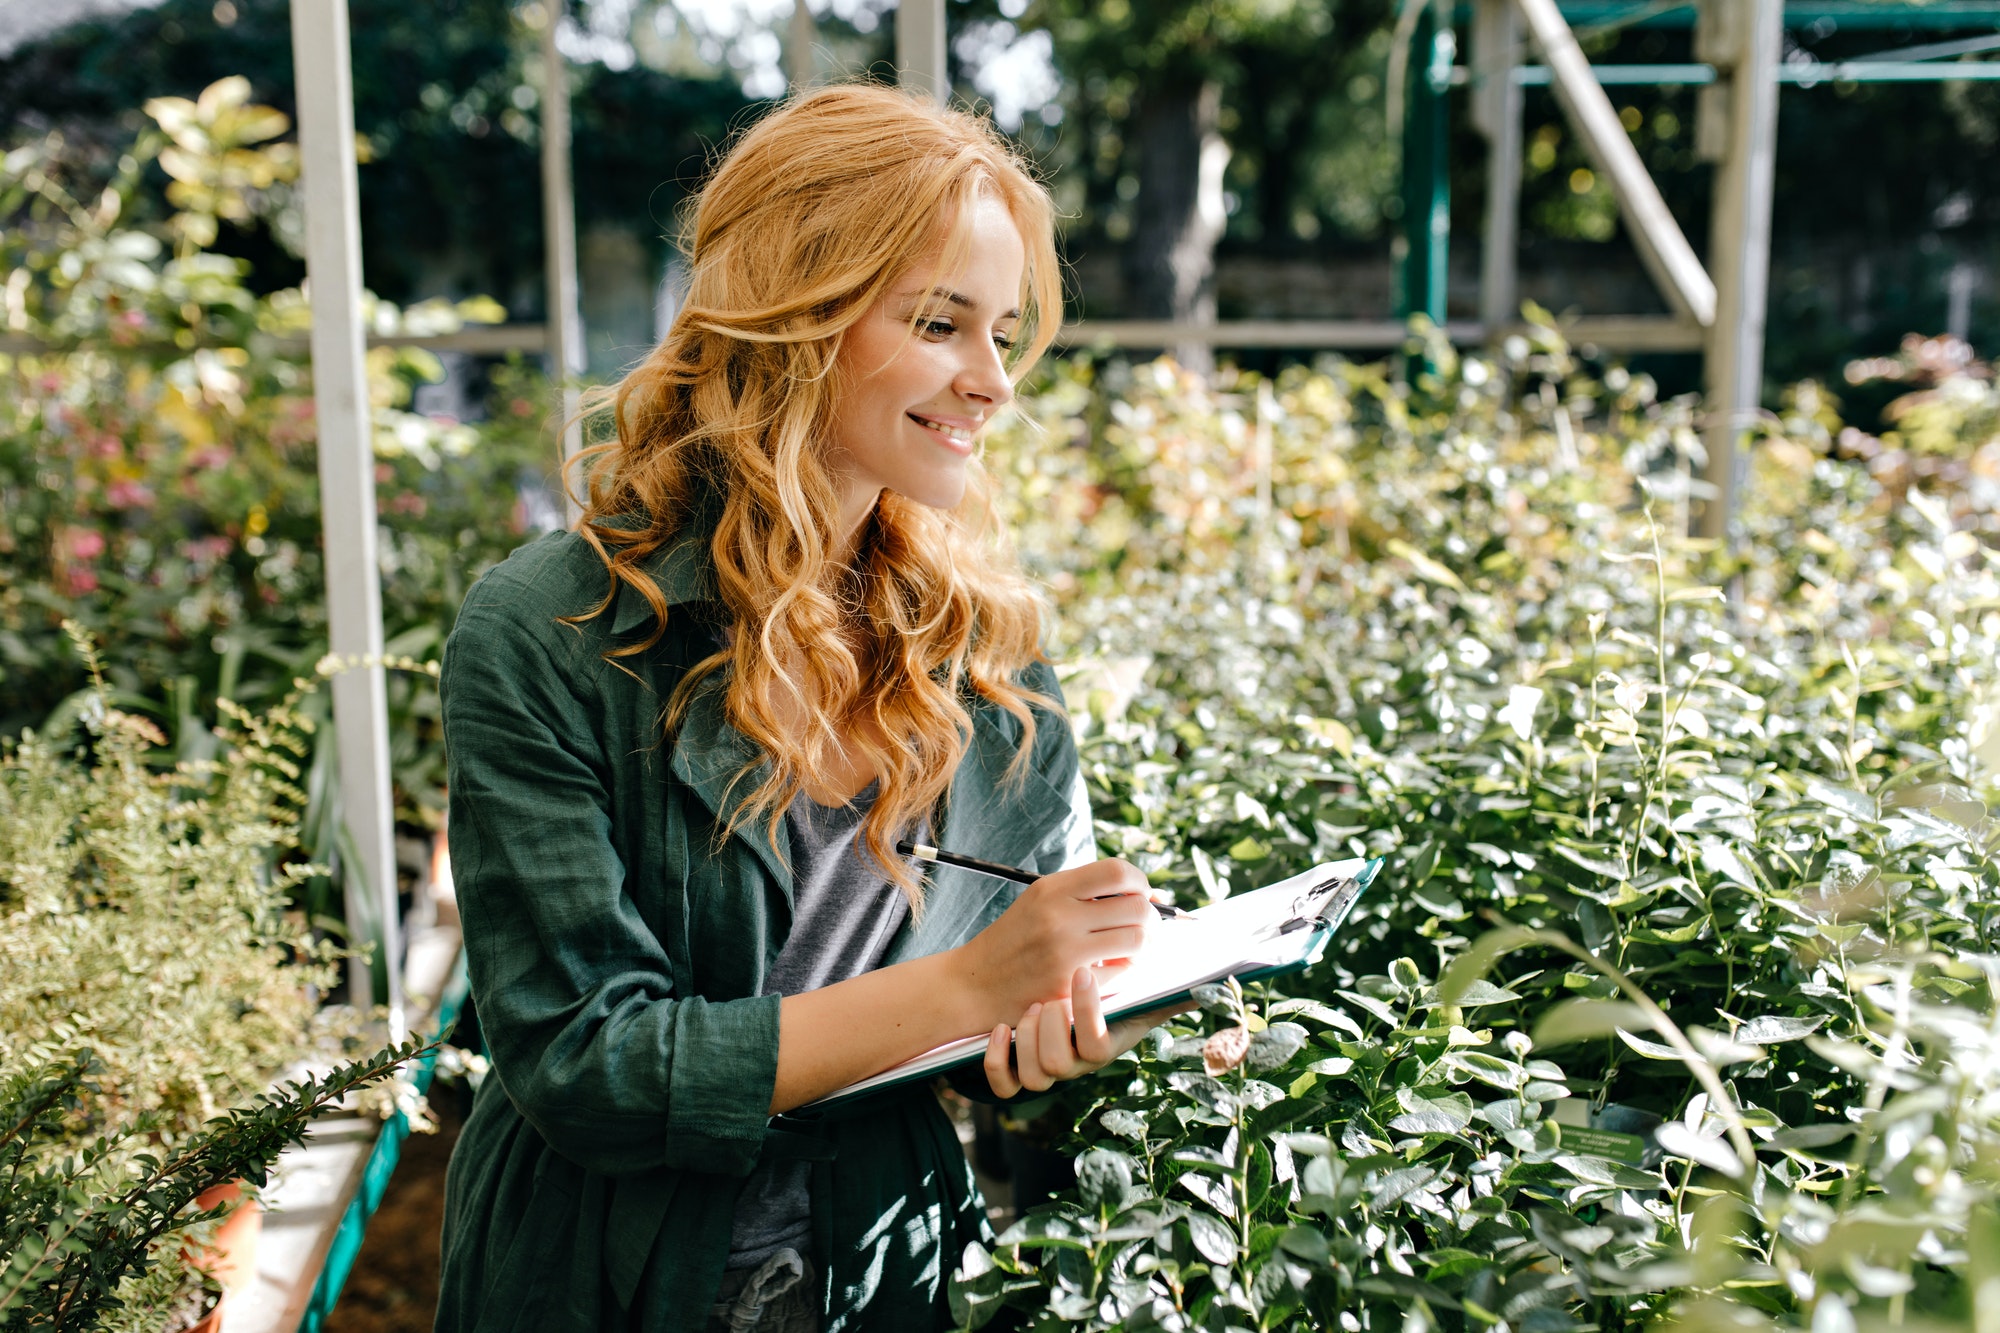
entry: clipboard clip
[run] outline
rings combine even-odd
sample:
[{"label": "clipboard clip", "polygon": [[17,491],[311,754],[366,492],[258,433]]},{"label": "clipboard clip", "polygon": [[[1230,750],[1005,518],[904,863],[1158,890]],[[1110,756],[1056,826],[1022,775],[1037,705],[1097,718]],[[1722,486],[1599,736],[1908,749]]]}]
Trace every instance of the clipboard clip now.
[{"label": "clipboard clip", "polygon": [[1283,935],[1318,926],[1336,924],[1358,889],[1355,877],[1345,876],[1324,883],[1301,894],[1295,902],[1293,916],[1279,926],[1277,933]]}]

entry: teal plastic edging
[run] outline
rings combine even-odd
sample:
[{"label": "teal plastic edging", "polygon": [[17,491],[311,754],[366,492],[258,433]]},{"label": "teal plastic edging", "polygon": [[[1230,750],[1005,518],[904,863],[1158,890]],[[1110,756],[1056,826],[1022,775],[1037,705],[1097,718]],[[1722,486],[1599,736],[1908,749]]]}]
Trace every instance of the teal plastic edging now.
[{"label": "teal plastic edging", "polygon": [[[344,1214],[326,1256],[298,1330],[302,1333],[320,1333],[337,1301],[361,1247],[369,1221],[379,1205],[400,1157],[401,1148],[410,1131],[407,1118],[399,1112],[385,1123],[366,1164],[360,1186]],[[437,1022],[430,1033],[444,1032],[456,1021],[470,988],[465,956],[461,948],[451,976],[440,999]],[[420,1093],[428,1090],[435,1071],[435,1051],[418,1061],[413,1082]]]}]

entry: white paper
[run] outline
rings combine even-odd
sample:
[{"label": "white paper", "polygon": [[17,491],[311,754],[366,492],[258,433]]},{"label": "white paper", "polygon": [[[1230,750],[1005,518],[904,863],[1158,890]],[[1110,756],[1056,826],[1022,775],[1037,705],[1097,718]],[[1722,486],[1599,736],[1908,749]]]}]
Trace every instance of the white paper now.
[{"label": "white paper", "polygon": [[[1370,863],[1364,858],[1322,864],[1289,879],[1197,909],[1183,917],[1162,919],[1150,925],[1145,949],[1127,970],[1105,985],[1102,995],[1107,1019],[1115,1021],[1219,978],[1299,962],[1324,947],[1324,929],[1281,930],[1303,910],[1315,910],[1322,900],[1310,898],[1309,891],[1327,883],[1359,875]],[[855,1082],[809,1106],[847,1098],[873,1089],[946,1070],[982,1055],[989,1037],[983,1033],[945,1044],[872,1077]]]}]

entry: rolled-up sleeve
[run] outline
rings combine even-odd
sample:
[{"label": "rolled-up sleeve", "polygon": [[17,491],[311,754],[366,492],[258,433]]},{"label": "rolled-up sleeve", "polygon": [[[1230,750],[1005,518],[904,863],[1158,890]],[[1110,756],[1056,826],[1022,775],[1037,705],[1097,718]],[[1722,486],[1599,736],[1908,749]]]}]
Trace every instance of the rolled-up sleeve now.
[{"label": "rolled-up sleeve", "polygon": [[1071,785],[1069,813],[1063,829],[1064,847],[1061,868],[1068,869],[1095,862],[1100,856],[1094,833],[1094,819],[1087,784],[1080,765],[1074,775]]},{"label": "rolled-up sleeve", "polygon": [[739,1176],[751,1170],[765,1134],[777,1062],[779,996],[711,1002],[674,993],[668,953],[626,893],[627,872],[613,838],[613,763],[604,750],[593,653],[552,621],[557,609],[537,607],[530,588],[494,589],[489,582],[469,596],[444,656],[441,689],[448,752],[451,850],[473,992],[496,1072],[512,1103],[555,1151],[589,1169],[618,1174],[661,1166]]}]

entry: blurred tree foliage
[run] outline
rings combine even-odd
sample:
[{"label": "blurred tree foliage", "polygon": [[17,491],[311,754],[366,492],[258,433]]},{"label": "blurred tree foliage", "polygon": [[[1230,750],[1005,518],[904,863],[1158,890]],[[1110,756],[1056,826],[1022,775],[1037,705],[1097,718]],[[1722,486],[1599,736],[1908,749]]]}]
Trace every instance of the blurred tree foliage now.
[{"label": "blurred tree foliage", "polygon": [[[1395,150],[1386,133],[1383,83],[1391,47],[1392,0],[948,0],[959,92],[979,96],[978,62],[1023,41],[1047,42],[1060,92],[1016,131],[1045,167],[1064,207],[1069,254],[1117,252],[1138,313],[1201,313],[1212,251],[1310,255],[1384,246],[1396,219]],[[1991,273],[2000,270],[2000,84],[1830,84],[1783,92],[1768,362],[1772,383],[1833,374],[1858,349],[1891,344],[1904,330],[1946,327],[1948,273],[1990,275],[1971,289],[1969,336],[1978,344],[2000,337]],[[520,319],[541,313],[535,4],[509,0],[352,0],[358,121],[374,156],[362,179],[369,284],[391,301],[478,290],[499,296]],[[593,48],[573,65],[579,219],[659,237],[716,145],[784,84],[776,53],[791,40],[782,5],[692,5],[669,0],[569,0]],[[146,97],[191,93],[228,73],[248,74],[260,100],[291,110],[286,0],[168,0],[156,9],[78,26],[0,60],[0,120],[30,130],[58,125],[77,147],[115,157]],[[1526,97],[1523,246],[1580,245],[1556,266],[1581,280],[1598,264],[1633,267],[1612,200],[1544,88]],[[1695,158],[1693,89],[1616,87],[1612,98],[1690,239],[1705,246],[1712,170]],[[814,0],[814,77],[887,72],[894,45],[892,0]],[[1484,210],[1485,151],[1452,92],[1454,246],[1466,281]],[[1790,31],[1787,58],[1833,60],[1965,34],[1943,30],[1821,25]],[[1591,58],[1608,63],[1690,62],[1691,31],[1646,22],[1580,28]],[[297,263],[269,238],[243,238],[262,287],[296,282]],[[1219,171],[1204,222],[1197,185],[1203,138]]]},{"label": "blurred tree foliage", "polygon": [[[542,311],[541,193],[538,173],[540,77],[538,39],[525,10],[507,0],[350,0],[357,131],[364,137],[361,202],[366,281],[388,300],[485,291],[499,297],[517,318],[538,318]],[[228,74],[248,76],[258,100],[295,113],[287,0],[168,0],[157,8],[75,26],[0,60],[0,121],[22,130],[59,128],[72,143],[75,162],[114,163],[141,123],[139,108],[151,96],[191,94]],[[699,177],[707,156],[751,101],[727,70],[694,77],[639,65],[615,71],[600,63],[572,64],[576,199],[580,225],[606,220],[655,238],[670,231],[675,207]],[[264,291],[296,284],[304,273],[280,226],[274,234],[229,236]]]},{"label": "blurred tree foliage", "polygon": [[1071,168],[1084,168],[1082,206],[1101,237],[1124,242],[1133,316],[1213,319],[1212,256],[1225,231],[1263,242],[1316,238],[1328,216],[1349,231],[1373,232],[1391,182],[1382,137],[1379,72],[1386,52],[1386,0],[1037,0],[1023,14],[1025,25],[1050,33],[1056,65],[1064,76]]}]

